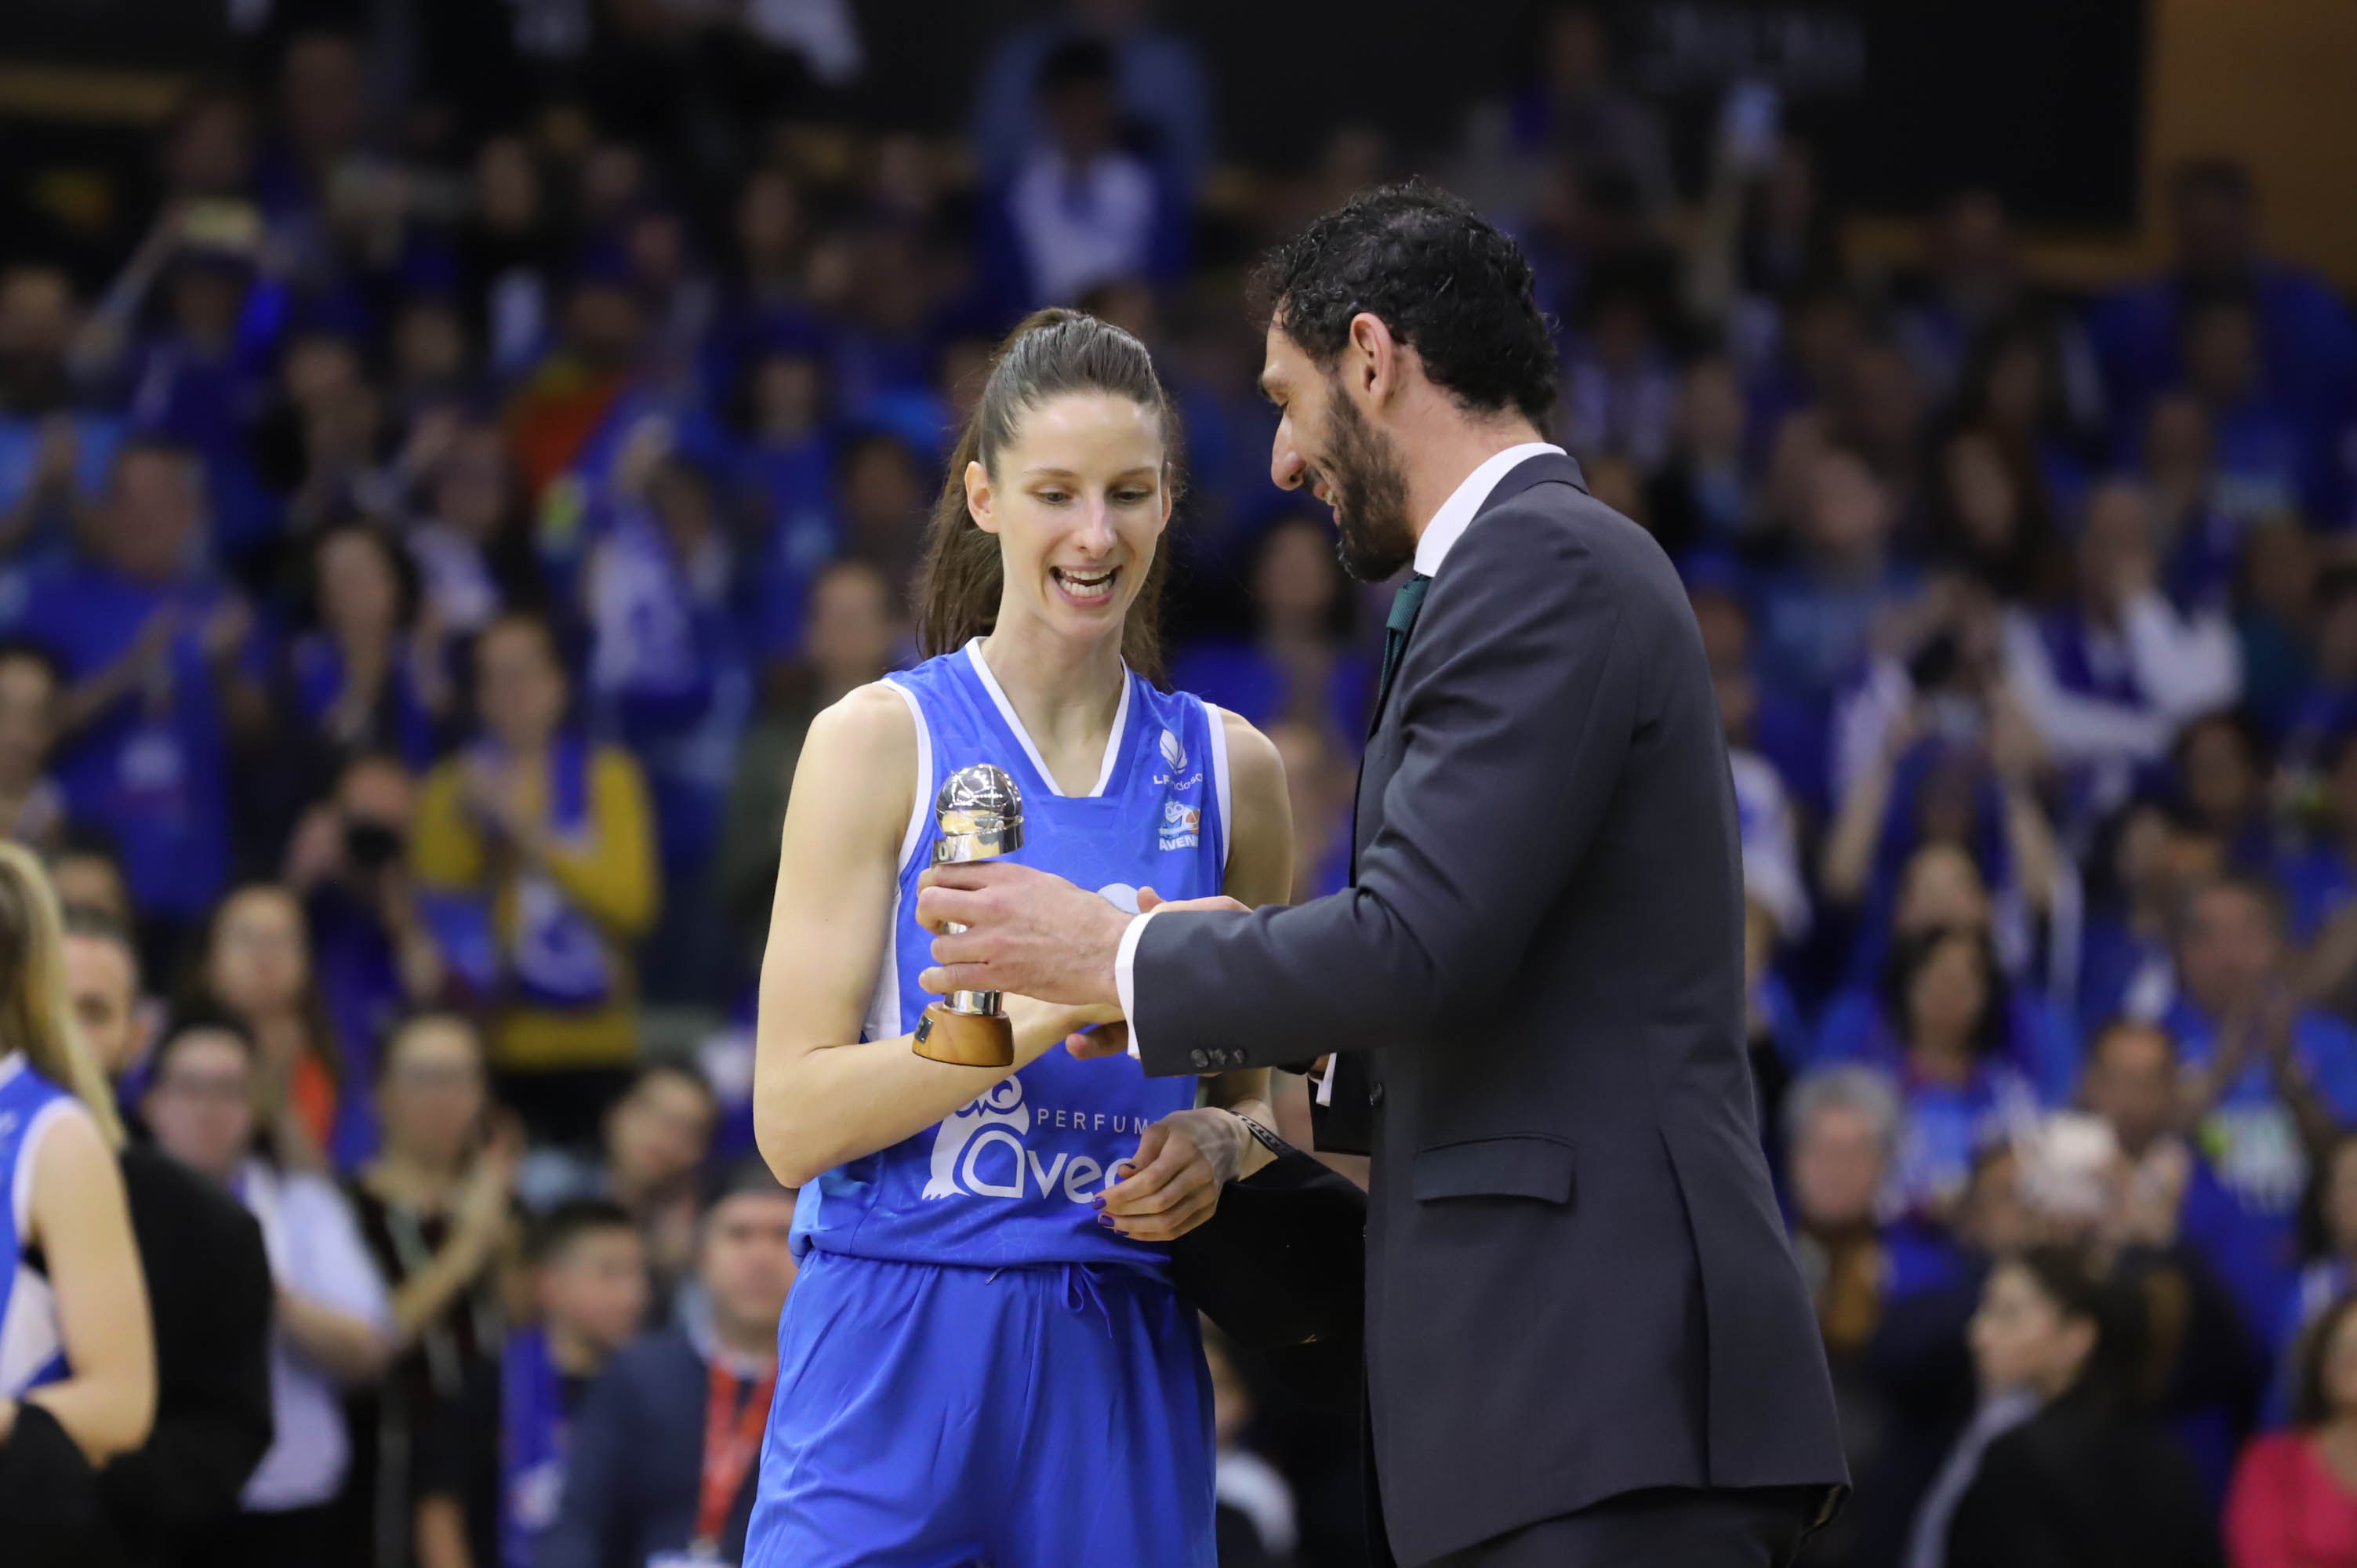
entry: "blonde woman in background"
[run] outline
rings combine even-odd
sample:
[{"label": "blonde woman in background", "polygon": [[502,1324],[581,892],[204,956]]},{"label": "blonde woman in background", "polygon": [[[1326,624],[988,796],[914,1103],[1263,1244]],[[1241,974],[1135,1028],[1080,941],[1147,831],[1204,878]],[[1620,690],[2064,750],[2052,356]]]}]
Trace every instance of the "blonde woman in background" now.
[{"label": "blonde woman in background", "polygon": [[82,1042],[64,981],[62,923],[56,894],[38,860],[17,843],[0,843],[0,1466],[24,1443],[33,1422],[52,1422],[96,1467],[144,1443],[154,1415],[156,1374],[147,1300],[116,1155],[124,1134],[106,1080]]}]

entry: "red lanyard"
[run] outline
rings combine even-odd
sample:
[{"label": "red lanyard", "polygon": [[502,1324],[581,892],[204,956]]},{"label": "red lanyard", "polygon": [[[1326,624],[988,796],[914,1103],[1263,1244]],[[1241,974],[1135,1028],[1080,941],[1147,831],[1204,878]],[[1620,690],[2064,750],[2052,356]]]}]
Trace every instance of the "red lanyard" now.
[{"label": "red lanyard", "polygon": [[707,1551],[716,1547],[735,1499],[759,1451],[774,1390],[774,1369],[755,1385],[740,1407],[737,1405],[737,1380],[716,1360],[710,1366],[699,1507],[695,1540],[698,1548]]}]

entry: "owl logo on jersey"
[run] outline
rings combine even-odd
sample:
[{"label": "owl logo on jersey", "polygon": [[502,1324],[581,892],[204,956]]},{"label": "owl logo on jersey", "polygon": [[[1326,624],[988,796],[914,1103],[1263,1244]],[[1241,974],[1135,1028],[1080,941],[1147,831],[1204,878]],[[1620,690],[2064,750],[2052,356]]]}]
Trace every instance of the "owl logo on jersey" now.
[{"label": "owl logo on jersey", "polygon": [[1031,1113],[1022,1103],[1023,1087],[1019,1079],[1011,1076],[939,1124],[931,1161],[930,1178],[920,1196],[929,1200],[977,1190],[974,1169],[974,1158],[995,1142],[1011,1146],[1019,1174],[1023,1155],[1023,1137],[1030,1128]]},{"label": "owl logo on jersey", "polygon": [[1189,807],[1175,799],[1164,803],[1163,820],[1158,826],[1158,846],[1165,851],[1174,851],[1194,847],[1200,843],[1200,808]]}]

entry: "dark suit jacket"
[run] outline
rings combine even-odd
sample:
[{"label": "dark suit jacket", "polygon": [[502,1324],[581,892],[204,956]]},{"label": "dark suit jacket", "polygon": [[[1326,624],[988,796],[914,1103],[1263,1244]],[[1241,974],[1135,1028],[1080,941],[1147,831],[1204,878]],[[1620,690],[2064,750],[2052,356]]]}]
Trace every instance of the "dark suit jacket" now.
[{"label": "dark suit jacket", "polygon": [[1674,569],[1647,533],[1586,495],[1576,463],[1548,455],[1523,463],[1499,484],[1437,573],[1368,747],[1358,798],[1353,887],[1297,908],[1157,918],[1144,929],[1135,959],[1135,1036],[1148,1072],[1175,1074],[1296,1060],[1305,1043],[1367,1055],[1373,1176],[1367,1246],[1366,1332],[1372,1448],[1392,1548],[1412,1564],[1636,1487],[1836,1484],[1846,1480],[1821,1340],[1770,1192],[1744,1052],[1738,834],[1718,712],[1695,622]]},{"label": "dark suit jacket", "polygon": [[1946,1560],[1951,1568],[2219,1568],[2225,1559],[2201,1478],[2185,1453],[2158,1429],[2067,1395],[1991,1444],[1951,1521]]},{"label": "dark suit jacket", "polygon": [[157,1410],[150,1437],[141,1448],[114,1461],[102,1477],[102,1495],[130,1563],[167,1564],[187,1537],[236,1513],[242,1489],[270,1444],[274,1432],[267,1350],[275,1296],[259,1223],[228,1192],[152,1148],[134,1145],[122,1155],[122,1167],[149,1299],[156,1348]]}]

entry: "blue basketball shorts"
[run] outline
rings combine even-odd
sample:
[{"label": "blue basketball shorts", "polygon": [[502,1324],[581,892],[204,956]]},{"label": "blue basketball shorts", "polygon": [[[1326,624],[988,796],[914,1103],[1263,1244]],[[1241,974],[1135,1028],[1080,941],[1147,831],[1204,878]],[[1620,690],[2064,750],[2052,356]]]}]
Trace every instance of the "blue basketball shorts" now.
[{"label": "blue basketball shorts", "polygon": [[871,1260],[809,1251],[780,1323],[779,1370],[744,1568],[1215,1568],[1211,1394],[1195,1314],[1167,1284],[1118,1266],[1052,1265],[992,1269]]}]

